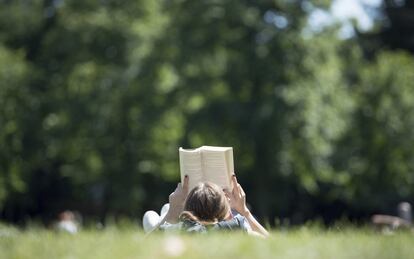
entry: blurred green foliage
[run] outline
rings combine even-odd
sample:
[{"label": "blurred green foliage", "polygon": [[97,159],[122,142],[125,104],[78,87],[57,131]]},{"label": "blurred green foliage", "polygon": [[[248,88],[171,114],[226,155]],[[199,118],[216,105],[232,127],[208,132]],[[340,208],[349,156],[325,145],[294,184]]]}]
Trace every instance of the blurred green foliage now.
[{"label": "blurred green foliage", "polygon": [[0,191],[0,214],[3,219],[20,223],[29,217],[53,218],[62,209],[75,209],[87,216],[104,221],[109,216],[140,216],[146,210],[161,207],[179,179],[177,147],[197,147],[201,145],[234,146],[237,173],[256,214],[271,221],[276,217],[290,217],[295,223],[322,216],[327,221],[341,217],[364,217],[375,211],[390,211],[399,200],[414,200],[414,152],[410,145],[414,139],[414,58],[406,52],[386,50],[386,48],[368,49],[355,38],[339,40],[334,27],[310,36],[303,34],[311,8],[328,8],[329,1],[229,1],[149,0],[123,1],[1,0],[0,5]]}]

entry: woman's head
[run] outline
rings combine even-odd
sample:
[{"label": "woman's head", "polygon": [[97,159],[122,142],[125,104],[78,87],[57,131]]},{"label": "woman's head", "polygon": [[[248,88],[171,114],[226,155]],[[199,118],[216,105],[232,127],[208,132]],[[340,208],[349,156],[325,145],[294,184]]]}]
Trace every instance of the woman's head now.
[{"label": "woman's head", "polygon": [[180,218],[187,219],[196,220],[202,222],[215,222],[224,220],[230,213],[230,206],[227,198],[221,188],[217,185],[213,183],[207,182],[200,183],[191,190],[188,195],[184,207],[184,211]]}]

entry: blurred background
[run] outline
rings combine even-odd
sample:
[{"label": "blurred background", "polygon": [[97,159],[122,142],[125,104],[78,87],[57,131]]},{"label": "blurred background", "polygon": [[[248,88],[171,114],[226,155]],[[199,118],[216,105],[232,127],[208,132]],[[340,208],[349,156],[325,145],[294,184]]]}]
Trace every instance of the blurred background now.
[{"label": "blurred background", "polygon": [[0,0],[0,220],[23,225],[32,220],[48,223],[64,210],[78,211],[88,221],[106,222],[126,218],[139,220],[147,209],[160,209],[179,180],[178,146],[189,148],[204,145],[233,146],[236,172],[255,215],[271,224],[282,221],[298,224],[311,220],[321,220],[326,223],[344,219],[358,222],[366,220],[374,213],[394,213],[398,201],[414,201],[414,2],[406,0],[266,0],[123,0]]}]

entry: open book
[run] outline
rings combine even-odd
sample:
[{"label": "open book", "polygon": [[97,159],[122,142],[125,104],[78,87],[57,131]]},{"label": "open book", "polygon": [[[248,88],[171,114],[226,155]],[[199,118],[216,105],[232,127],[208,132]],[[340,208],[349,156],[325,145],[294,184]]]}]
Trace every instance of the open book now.
[{"label": "open book", "polygon": [[183,182],[185,175],[189,175],[189,191],[200,182],[207,181],[215,183],[224,189],[232,190],[232,186],[231,177],[234,172],[233,151],[232,147],[225,147],[203,146],[196,149],[187,149],[179,148],[181,182]]}]

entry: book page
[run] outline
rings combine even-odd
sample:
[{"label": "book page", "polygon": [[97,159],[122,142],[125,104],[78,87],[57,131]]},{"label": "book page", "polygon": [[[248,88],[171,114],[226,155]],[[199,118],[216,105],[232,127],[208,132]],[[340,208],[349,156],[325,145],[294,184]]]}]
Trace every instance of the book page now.
[{"label": "book page", "polygon": [[223,188],[230,190],[232,190],[231,175],[234,173],[233,156],[232,148],[203,146],[201,149],[202,162],[203,170],[203,180],[212,182],[218,185]]},{"label": "book page", "polygon": [[185,175],[189,175],[189,190],[190,190],[196,185],[200,182],[202,181],[202,170],[201,157],[201,153],[199,149],[186,149],[180,148],[179,151],[180,164],[181,184],[182,182],[183,184]]}]

